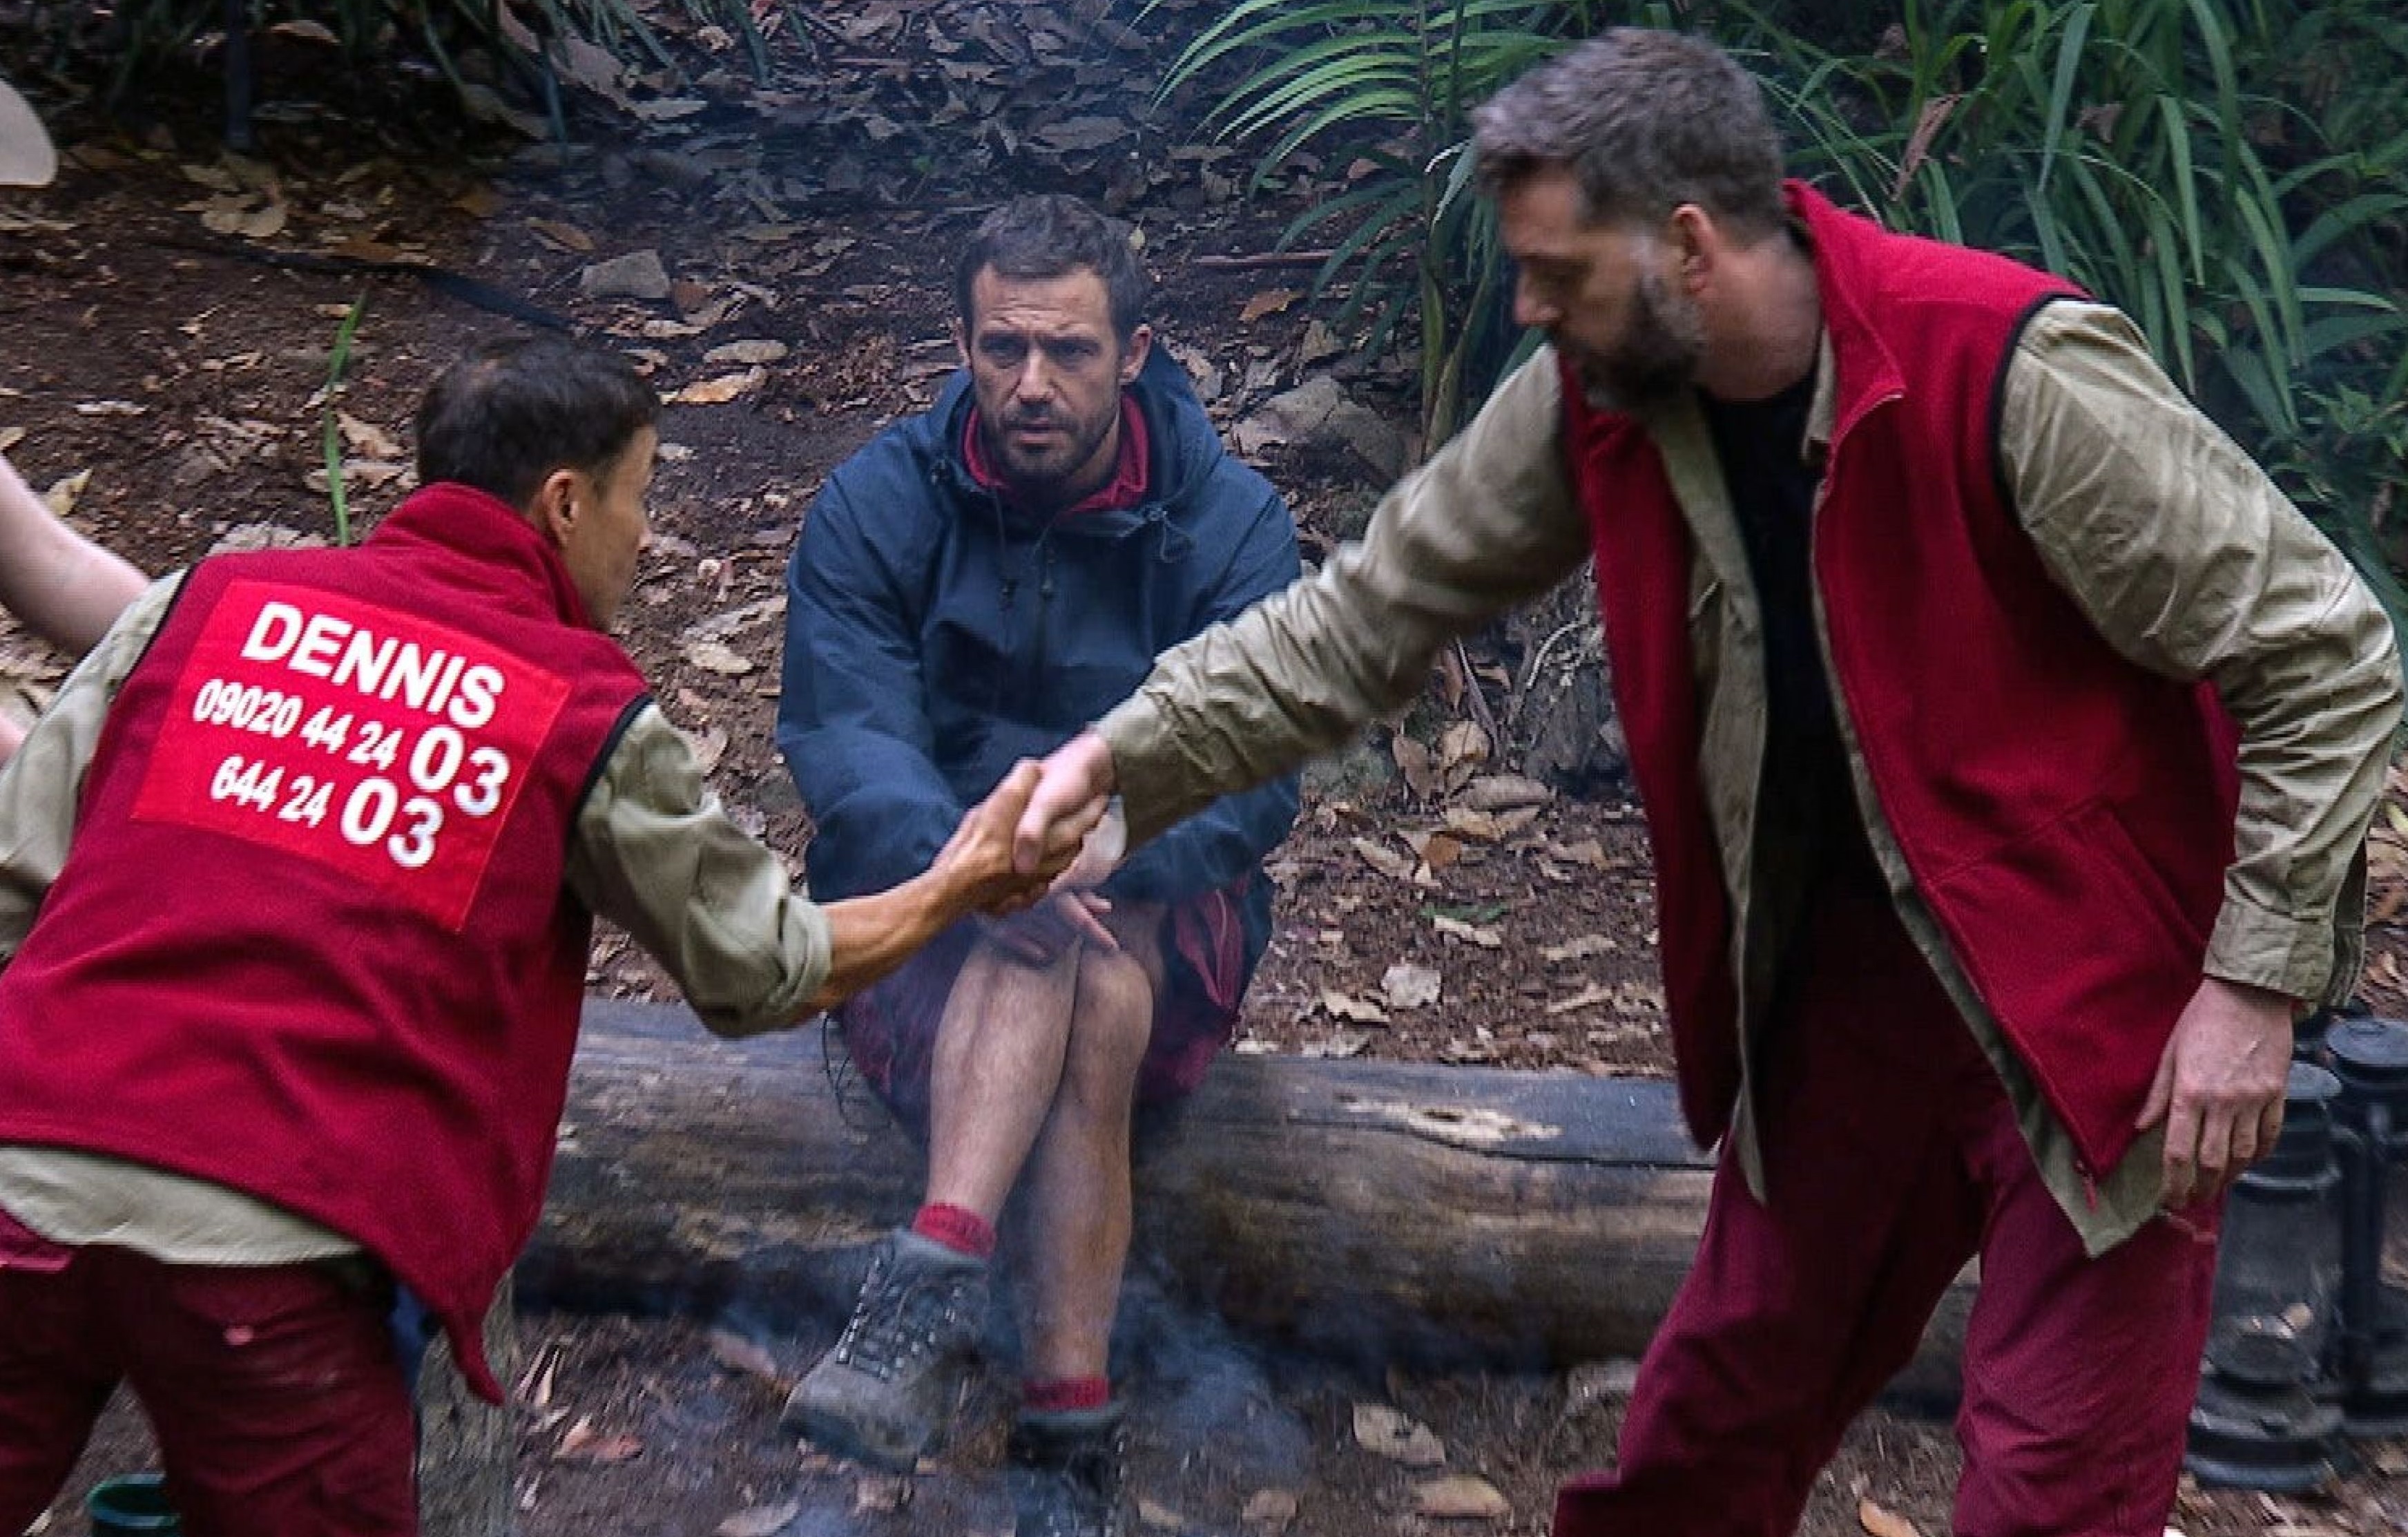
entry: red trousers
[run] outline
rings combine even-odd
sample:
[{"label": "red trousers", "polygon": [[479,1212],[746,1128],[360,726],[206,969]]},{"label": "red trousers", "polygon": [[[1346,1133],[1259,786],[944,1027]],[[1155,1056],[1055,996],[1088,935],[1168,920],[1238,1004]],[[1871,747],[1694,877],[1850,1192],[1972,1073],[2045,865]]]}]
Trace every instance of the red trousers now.
[{"label": "red trousers", "polygon": [[121,1380],[131,1385],[159,1441],[170,1499],[189,1537],[415,1537],[414,1412],[384,1316],[389,1300],[347,1285],[325,1266],[174,1267],[111,1246],[67,1249],[48,1243],[0,1213],[0,1532],[22,1532],[49,1504],[79,1457],[95,1420]]},{"label": "red trousers", "polygon": [[2094,1260],[2042,1184],[1996,1073],[1883,898],[1865,893],[1820,900],[1789,989],[1758,1055],[1768,1201],[1755,1200],[1727,1151],[1716,1174],[1697,1262],[1643,1358],[1622,1430],[1616,1471],[1572,1479],[1558,1494],[1554,1537],[1786,1537],[1850,1421],[1910,1358],[1940,1298],[1968,1258],[1979,1255],[1982,1279],[1964,1343],[1964,1395],[1956,1428],[1964,1457],[1952,1529],[1956,1537],[2159,1537],[2172,1503],[2209,1318],[2215,1209],[2159,1219]]}]

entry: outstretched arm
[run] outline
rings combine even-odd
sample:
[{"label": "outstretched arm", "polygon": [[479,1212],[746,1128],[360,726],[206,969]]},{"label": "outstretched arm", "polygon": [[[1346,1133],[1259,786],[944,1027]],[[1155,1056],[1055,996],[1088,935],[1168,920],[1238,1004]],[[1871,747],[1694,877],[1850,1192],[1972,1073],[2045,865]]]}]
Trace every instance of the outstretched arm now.
[{"label": "outstretched arm", "polygon": [[1561,582],[1589,552],[1589,536],[1566,476],[1557,366],[1552,350],[1544,349],[1503,383],[1464,432],[1382,499],[1361,543],[1344,546],[1317,572],[1163,654],[1140,692],[1047,759],[1046,777],[1020,830],[1026,859],[1044,842],[1048,820],[1115,788],[1125,797],[1132,845],[1140,845],[1211,800],[1285,773],[1406,703],[1424,683],[1438,647]]},{"label": "outstretched arm", "polygon": [[[80,536],[56,517],[6,459],[0,455],[0,602],[37,636],[78,657],[93,648],[128,604],[142,592],[148,581],[134,566]],[[22,726],[0,718],[0,762],[12,755],[25,736]]]}]

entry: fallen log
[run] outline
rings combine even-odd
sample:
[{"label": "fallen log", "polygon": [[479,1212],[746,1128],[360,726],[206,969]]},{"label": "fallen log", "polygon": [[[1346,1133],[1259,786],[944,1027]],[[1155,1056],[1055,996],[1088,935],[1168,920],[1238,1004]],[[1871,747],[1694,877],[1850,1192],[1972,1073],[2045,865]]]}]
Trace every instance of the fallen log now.
[{"label": "fallen log", "polygon": [[[1242,1335],[1364,1363],[1519,1370],[1638,1355],[1688,1269],[1704,1212],[1712,1166],[1682,1131],[1670,1085],[1646,1080],[1231,1055],[1140,1156],[1133,1296],[1125,1333],[1143,1342],[1151,1294],[1215,1311]],[[870,1243],[913,1211],[923,1171],[919,1154],[859,1082],[839,1094],[817,1028],[738,1042],[715,1041],[680,1007],[590,1001],[548,1205],[517,1279],[522,1306],[738,1318],[775,1329],[842,1316]],[[1960,1280],[1898,1388],[1917,1399],[1953,1396],[1970,1284]]]}]

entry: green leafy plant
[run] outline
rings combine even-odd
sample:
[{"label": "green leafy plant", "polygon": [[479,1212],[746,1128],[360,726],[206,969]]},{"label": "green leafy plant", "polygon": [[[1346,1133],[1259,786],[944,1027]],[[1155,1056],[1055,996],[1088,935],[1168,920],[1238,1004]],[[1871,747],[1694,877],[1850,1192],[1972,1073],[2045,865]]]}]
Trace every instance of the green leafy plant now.
[{"label": "green leafy plant", "polygon": [[1180,55],[1166,77],[1165,93],[1233,65],[1240,77],[1221,93],[1205,124],[1220,137],[1265,142],[1251,184],[1258,189],[1309,148],[1353,157],[1346,189],[1297,218],[1283,235],[1283,249],[1313,232],[1328,231],[1336,241],[1315,279],[1315,296],[1352,283],[1335,321],[1341,332],[1361,324],[1372,352],[1386,346],[1409,316],[1417,315],[1425,442],[1443,442],[1488,381],[1469,379],[1482,356],[1495,357],[1512,343],[1493,213],[1471,191],[1468,137],[1470,108],[1528,65],[1600,23],[1601,6],[1506,0],[1239,0]]},{"label": "green leafy plant", "polygon": [[[2379,242],[2408,211],[2408,134],[2367,146],[2331,139],[2286,75],[2312,34],[2327,47],[2345,33],[2331,14],[2258,0],[1909,0],[1885,45],[1870,55],[1835,56],[1783,29],[1767,11],[1742,7],[1740,40],[1754,51],[1793,133],[1793,165],[1896,226],[2011,254],[2068,276],[2132,316],[2182,384],[2277,472],[2314,462],[2310,444],[2337,431],[2327,389],[2352,382],[2370,392],[2408,338],[2408,310],[2395,270],[2386,283]],[[2369,540],[2365,509],[2322,500],[2331,484],[2286,472],[2286,482],[2382,589],[2397,618],[2408,619],[2408,596]],[[2408,29],[2370,17],[2400,33],[2398,64],[2408,67]]]},{"label": "green leafy plant", "polygon": [[366,306],[366,295],[363,293],[351,305],[339,324],[331,352],[327,382],[323,389],[322,448],[331,511],[337,545],[346,547],[353,543],[350,522],[343,466],[343,449],[337,403],[343,391],[354,338]]}]

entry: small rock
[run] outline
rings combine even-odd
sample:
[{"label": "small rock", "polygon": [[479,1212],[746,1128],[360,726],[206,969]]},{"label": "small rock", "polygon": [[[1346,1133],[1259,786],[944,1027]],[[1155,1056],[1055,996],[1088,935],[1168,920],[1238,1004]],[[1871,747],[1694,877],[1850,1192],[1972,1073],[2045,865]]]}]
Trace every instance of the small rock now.
[{"label": "small rock", "polygon": [[586,266],[580,276],[580,292],[595,298],[629,298],[654,302],[670,297],[671,282],[658,251],[647,249]]},{"label": "small rock", "polygon": [[1511,1502],[1488,1482],[1476,1476],[1458,1474],[1420,1484],[1414,1489],[1416,1508],[1423,1515],[1438,1519],[1465,1519],[1498,1520],[1512,1515]]},{"label": "small rock", "polygon": [[1314,444],[1350,449],[1383,478],[1394,478],[1405,468],[1411,449],[1406,435],[1352,399],[1335,381],[1323,373],[1270,399],[1259,410],[1236,425],[1230,436],[1241,452],[1252,454],[1280,443]]}]

